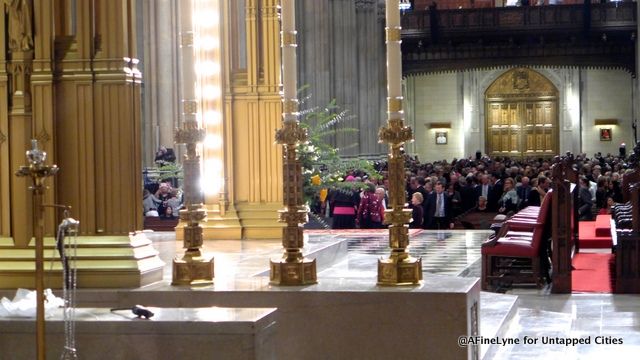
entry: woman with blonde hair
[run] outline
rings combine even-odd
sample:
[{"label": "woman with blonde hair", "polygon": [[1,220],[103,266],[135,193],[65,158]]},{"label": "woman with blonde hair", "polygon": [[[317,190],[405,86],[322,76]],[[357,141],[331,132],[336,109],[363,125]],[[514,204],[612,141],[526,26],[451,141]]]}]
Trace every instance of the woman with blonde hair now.
[{"label": "woman with blonde hair", "polygon": [[504,191],[501,197],[498,202],[499,206],[498,212],[502,214],[506,214],[517,211],[519,200],[515,187],[515,182],[513,178],[510,177],[504,180]]},{"label": "woman with blonde hair", "polygon": [[412,211],[412,221],[409,225],[409,228],[422,228],[422,224],[424,219],[424,212],[422,202],[425,200],[420,192],[414,192],[411,199]]}]

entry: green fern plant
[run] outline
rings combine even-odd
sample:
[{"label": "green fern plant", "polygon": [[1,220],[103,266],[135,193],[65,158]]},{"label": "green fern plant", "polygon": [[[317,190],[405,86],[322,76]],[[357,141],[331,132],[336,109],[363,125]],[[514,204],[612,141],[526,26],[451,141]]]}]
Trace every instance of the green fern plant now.
[{"label": "green fern plant", "polygon": [[[347,189],[359,188],[364,185],[360,182],[344,182],[344,176],[351,171],[357,170],[367,173],[370,178],[378,178],[379,175],[370,162],[364,159],[352,158],[347,159],[341,156],[342,151],[358,145],[357,141],[343,149],[336,148],[330,144],[329,140],[339,134],[357,133],[359,129],[355,128],[338,126],[347,121],[356,117],[345,110],[340,108],[334,99],[326,107],[313,107],[300,111],[300,126],[306,129],[308,134],[308,141],[298,147],[298,155],[301,162],[304,179],[303,186],[305,200],[313,210],[318,201],[319,191],[324,188]],[[311,95],[299,96],[302,107],[309,100]],[[320,184],[314,184],[311,179],[315,177],[320,179]],[[304,93],[308,86],[299,89],[299,94]]]}]

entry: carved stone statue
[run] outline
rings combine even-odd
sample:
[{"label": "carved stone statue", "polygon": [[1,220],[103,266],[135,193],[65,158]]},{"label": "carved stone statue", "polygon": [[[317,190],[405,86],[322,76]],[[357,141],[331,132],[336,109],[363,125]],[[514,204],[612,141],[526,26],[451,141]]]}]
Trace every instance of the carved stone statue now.
[{"label": "carved stone statue", "polygon": [[3,0],[5,5],[6,5],[5,10],[9,15],[8,28],[7,30],[9,42],[9,49],[12,51],[27,51],[33,49],[32,13],[31,4],[31,0]]}]

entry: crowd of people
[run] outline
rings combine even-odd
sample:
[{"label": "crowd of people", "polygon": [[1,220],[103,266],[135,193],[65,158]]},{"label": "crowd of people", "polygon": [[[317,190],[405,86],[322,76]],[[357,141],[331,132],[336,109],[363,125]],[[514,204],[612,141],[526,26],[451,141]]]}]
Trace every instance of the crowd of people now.
[{"label": "crowd of people", "polygon": [[182,206],[182,194],[178,188],[172,188],[170,183],[160,183],[157,191],[153,195],[148,189],[144,189],[143,194],[143,201],[144,215],[151,217],[159,217],[169,219],[173,219],[178,217],[178,213]]},{"label": "crowd of people", "polygon": [[[153,181],[147,177],[145,171],[145,187],[143,191],[143,208],[144,216],[149,217],[159,217],[165,219],[174,219],[178,217],[179,210],[183,207],[182,194],[181,190],[177,186],[177,181]],[[154,161],[159,167],[175,163],[176,157],[173,149],[160,146],[157,151],[155,156]]]},{"label": "crowd of people", "polygon": [[[552,159],[538,158],[525,159],[493,158],[477,154],[475,158],[455,159],[451,161],[442,161],[421,163],[416,157],[406,156],[405,166],[406,174],[406,202],[412,210],[411,228],[436,229],[452,229],[456,220],[470,212],[490,212],[509,216],[528,206],[538,206],[551,185],[551,175]],[[361,184],[358,186],[342,186],[332,189],[324,202],[318,206],[319,212],[332,218],[332,229],[357,228],[384,228],[384,211],[389,204],[387,162],[381,161],[374,164],[378,177],[355,170],[345,176],[345,183]],[[579,197],[578,204],[580,220],[593,220],[596,214],[608,212],[613,204],[622,202],[621,180],[627,166],[624,157],[598,153],[591,158],[585,154],[571,155],[579,175]]]}]

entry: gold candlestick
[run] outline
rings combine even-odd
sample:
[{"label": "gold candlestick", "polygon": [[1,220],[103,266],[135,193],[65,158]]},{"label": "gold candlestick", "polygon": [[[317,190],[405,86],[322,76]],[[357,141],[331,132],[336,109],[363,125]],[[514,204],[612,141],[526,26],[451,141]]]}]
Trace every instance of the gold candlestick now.
[{"label": "gold candlestick", "polygon": [[386,40],[387,46],[388,118],[387,125],[379,130],[379,141],[389,144],[388,162],[390,209],[385,210],[385,223],[389,225],[389,242],[392,249],[390,257],[386,259],[380,259],[378,263],[378,285],[412,285],[419,284],[422,279],[422,272],[421,259],[410,257],[406,249],[409,244],[408,225],[412,215],[411,210],[404,208],[405,202],[404,157],[402,149],[406,141],[412,140],[412,130],[403,123],[404,115],[402,107],[401,78],[402,74],[401,53],[401,33],[398,0],[386,0]]},{"label": "gold candlestick", "polygon": [[196,120],[186,120],[182,129],[175,129],[175,144],[186,144],[187,152],[183,159],[184,179],[183,192],[185,208],[179,212],[180,219],[186,222],[183,228],[184,233],[183,246],[186,250],[182,258],[174,258],[172,285],[205,285],[213,283],[214,273],[214,258],[210,255],[203,255],[201,249],[203,242],[203,229],[200,223],[206,219],[207,213],[202,203],[203,197],[200,185],[200,158],[196,150],[197,144],[202,142],[206,134],[205,130],[199,127]]},{"label": "gold candlestick", "polygon": [[43,165],[46,158],[46,152],[39,149],[37,140],[31,140],[32,145],[32,149],[26,152],[29,165],[23,166],[15,174],[20,177],[30,177],[32,182],[30,189],[33,193],[33,213],[36,224],[34,228],[34,233],[36,250],[35,259],[37,304],[36,311],[36,341],[37,345],[36,352],[38,360],[44,360],[46,356],[44,305],[45,300],[44,293],[44,280],[43,248],[44,226],[44,215],[43,196],[45,188],[44,184],[44,180],[48,177],[55,175],[59,169],[56,165],[49,166]]},{"label": "gold candlestick", "polygon": [[304,245],[303,234],[303,226],[308,220],[307,209],[303,202],[303,179],[301,167],[301,163],[297,157],[297,144],[306,141],[307,137],[306,131],[298,125],[298,110],[296,68],[295,0],[282,0],[281,15],[282,30],[281,34],[282,44],[283,122],[283,127],[276,132],[276,143],[283,145],[284,159],[283,165],[284,185],[284,209],[279,211],[279,221],[287,224],[283,230],[282,243],[285,251],[281,259],[270,261],[270,283],[277,285],[298,285],[313,284],[317,282],[316,265],[315,259],[307,259],[303,257],[301,249]]}]

